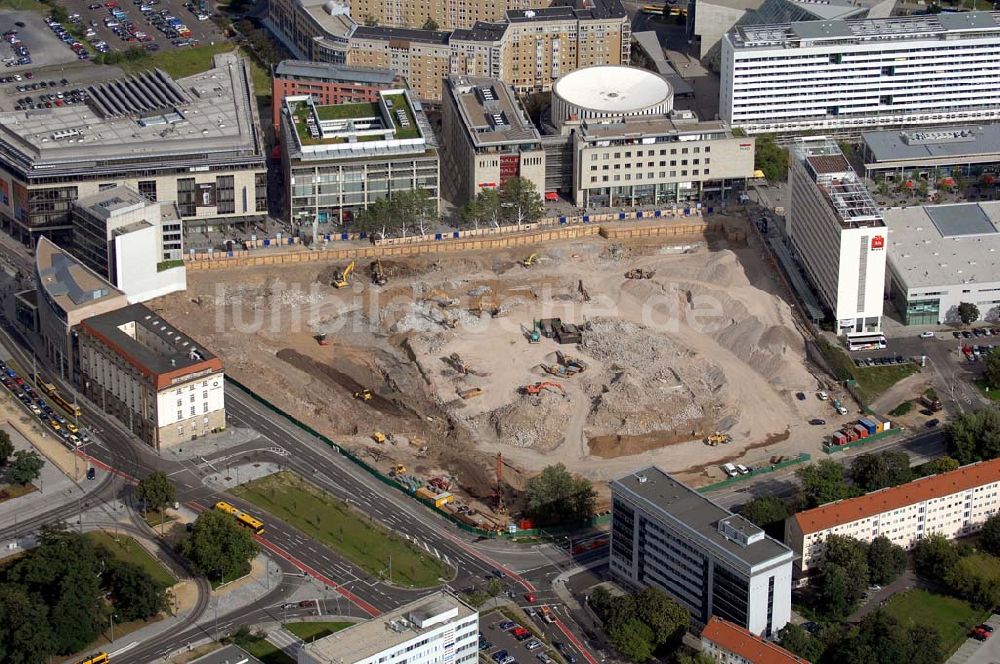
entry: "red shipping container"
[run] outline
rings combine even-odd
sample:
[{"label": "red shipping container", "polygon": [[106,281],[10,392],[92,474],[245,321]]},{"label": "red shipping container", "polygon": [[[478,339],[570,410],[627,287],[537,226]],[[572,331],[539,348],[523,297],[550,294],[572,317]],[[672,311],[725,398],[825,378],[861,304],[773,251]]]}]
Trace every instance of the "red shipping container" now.
[{"label": "red shipping container", "polygon": [[848,440],[845,434],[839,431],[832,435],[832,441],[834,445],[842,445],[846,444]]},{"label": "red shipping container", "polygon": [[858,432],[859,438],[863,439],[868,437],[868,430],[861,425],[855,425],[854,430]]},{"label": "red shipping container", "polygon": [[846,433],[847,433],[848,441],[853,442],[859,440],[860,436],[857,430],[853,429],[849,429]]}]

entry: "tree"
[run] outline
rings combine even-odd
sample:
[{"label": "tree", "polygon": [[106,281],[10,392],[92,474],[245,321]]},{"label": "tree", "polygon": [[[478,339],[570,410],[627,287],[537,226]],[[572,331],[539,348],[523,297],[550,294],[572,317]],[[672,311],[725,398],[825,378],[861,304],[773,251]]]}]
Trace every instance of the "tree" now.
[{"label": "tree", "polygon": [[812,662],[818,662],[823,651],[823,644],[800,625],[789,623],[778,632],[777,642],[783,648],[805,660]]},{"label": "tree", "polygon": [[440,28],[438,24],[432,17],[428,17],[422,27],[423,30],[436,31]]},{"label": "tree", "polygon": [[922,475],[926,476],[949,472],[958,469],[960,465],[958,461],[948,456],[940,456],[918,467]]},{"label": "tree", "polygon": [[1000,387],[1000,349],[990,350],[986,355],[984,365],[985,375],[989,388],[995,388]]},{"label": "tree", "polygon": [[202,575],[231,580],[246,572],[252,559],[257,555],[259,548],[248,531],[240,527],[227,515],[215,510],[207,510],[199,515],[195,522],[191,536],[181,542],[179,547],[180,551],[191,563],[194,570]]},{"label": "tree", "polygon": [[945,536],[938,534],[934,534],[918,540],[912,551],[915,570],[919,575],[932,580],[941,580],[946,579],[959,560],[960,556],[955,546]]},{"label": "tree", "polygon": [[1000,514],[996,514],[987,519],[980,534],[979,544],[983,550],[995,556],[1000,556]]},{"label": "tree", "polygon": [[941,661],[943,654],[940,635],[932,625],[919,625],[907,628],[885,611],[879,609],[864,617],[857,631],[847,637],[832,643],[830,651],[824,655],[823,662],[850,662],[854,664],[894,664],[901,661],[910,664],[928,664]]},{"label": "tree", "polygon": [[864,491],[869,492],[906,483],[913,479],[908,456],[905,452],[888,451],[884,452],[863,454],[855,458],[851,464],[849,474],[853,483]]},{"label": "tree", "polygon": [[596,493],[588,479],[575,477],[567,471],[562,463],[552,466],[548,466],[538,475],[528,480],[525,491],[527,499],[526,512],[537,524],[576,523],[589,520],[593,515],[596,502]]},{"label": "tree", "polygon": [[8,460],[14,452],[14,448],[9,435],[5,430],[0,429],[0,467],[6,464]]},{"label": "tree", "polygon": [[893,544],[886,536],[878,536],[869,544],[867,555],[869,575],[869,582],[876,584],[885,585],[891,583],[906,569],[907,559],[906,551],[900,546]]},{"label": "tree", "polygon": [[824,459],[818,463],[800,468],[797,473],[802,483],[802,494],[807,508],[812,508],[824,504],[856,495],[856,491],[846,483],[843,468],[839,463],[830,459]]},{"label": "tree", "polygon": [[110,576],[110,585],[116,611],[120,620],[124,622],[141,619],[145,620],[153,617],[167,608],[165,589],[159,584],[142,568],[130,563],[118,562],[112,566]]},{"label": "tree", "polygon": [[694,653],[690,653],[682,651],[677,651],[675,659],[677,664],[716,664],[719,661],[706,652],[702,651]]},{"label": "tree", "polygon": [[638,619],[644,624],[651,628],[653,634],[654,650],[666,644],[679,643],[690,623],[690,614],[664,591],[658,587],[648,586],[635,596],[635,606]]},{"label": "tree", "polygon": [[535,186],[531,181],[521,177],[513,177],[502,185],[500,191],[501,206],[506,212],[506,216],[510,222],[520,225],[536,221],[544,214],[545,206],[542,198]]},{"label": "tree", "polygon": [[949,448],[949,454],[963,465],[1000,456],[1000,412],[992,406],[975,411],[960,413],[953,418],[946,429],[946,438]]},{"label": "tree", "polygon": [[788,504],[776,496],[767,495],[757,497],[746,503],[739,510],[740,514],[753,523],[762,528],[771,536],[777,539],[783,539],[785,519],[792,513]]},{"label": "tree", "polygon": [[991,608],[1000,604],[1000,579],[993,570],[984,570],[981,561],[975,556],[960,557],[943,579],[949,588],[972,603],[982,608]]},{"label": "tree", "polygon": [[980,319],[980,312],[978,308],[974,303],[962,302],[958,306],[958,315],[963,325],[970,325]]},{"label": "tree", "polygon": [[144,504],[146,509],[150,510],[159,511],[174,502],[176,495],[175,488],[164,471],[157,471],[148,475],[139,482],[136,488],[136,495]]},{"label": "tree", "polygon": [[774,135],[769,134],[756,137],[754,161],[754,168],[763,172],[766,179],[773,182],[783,181],[787,178],[788,168],[788,151],[777,144]]},{"label": "tree", "polygon": [[868,548],[866,543],[852,537],[840,535],[830,535],[825,540],[826,549],[823,561],[823,566],[833,565],[842,568],[846,574],[846,599],[851,605],[862,598],[869,584]]},{"label": "tree", "polygon": [[406,191],[394,192],[390,197],[389,202],[391,214],[397,225],[401,229],[405,238],[407,221],[409,221],[416,225],[420,234],[427,234],[426,221],[436,213],[436,204],[426,189],[412,189]]},{"label": "tree", "polygon": [[824,564],[816,587],[816,604],[819,610],[831,618],[838,619],[847,615],[852,604],[848,597],[850,582],[846,571],[837,564]]},{"label": "tree", "polygon": [[84,566],[71,566],[60,582],[58,600],[51,606],[50,623],[55,639],[57,654],[67,654],[80,651],[92,641],[101,628],[105,614],[101,600],[101,594],[98,576]]},{"label": "tree", "polygon": [[45,463],[38,453],[32,450],[17,450],[13,456],[13,460],[10,465],[7,472],[7,477],[10,482],[21,485],[26,485],[38,478]]},{"label": "tree", "polygon": [[608,635],[612,644],[624,657],[634,662],[642,663],[651,659],[654,651],[653,640],[653,630],[638,619],[632,619],[620,625],[616,625],[608,630]]},{"label": "tree", "polygon": [[4,617],[0,622],[0,661],[12,664],[42,664],[48,656],[54,654],[54,644],[46,608],[42,597],[30,595],[23,588],[13,584],[2,584],[0,588],[0,616]]}]

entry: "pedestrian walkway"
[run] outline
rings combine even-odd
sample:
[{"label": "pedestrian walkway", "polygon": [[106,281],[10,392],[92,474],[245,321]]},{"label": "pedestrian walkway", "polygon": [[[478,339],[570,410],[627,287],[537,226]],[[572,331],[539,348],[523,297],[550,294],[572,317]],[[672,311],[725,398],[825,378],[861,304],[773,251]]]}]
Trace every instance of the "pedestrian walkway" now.
[{"label": "pedestrian walkway", "polygon": [[847,621],[853,623],[859,622],[865,616],[882,606],[893,596],[904,592],[919,585],[918,579],[913,571],[907,570],[896,579],[896,580],[872,594],[857,610],[848,617]]},{"label": "pedestrian walkway", "polygon": [[265,638],[270,643],[280,649],[293,659],[297,659],[297,654],[299,649],[303,643],[300,639],[282,626],[279,626],[268,631]]}]

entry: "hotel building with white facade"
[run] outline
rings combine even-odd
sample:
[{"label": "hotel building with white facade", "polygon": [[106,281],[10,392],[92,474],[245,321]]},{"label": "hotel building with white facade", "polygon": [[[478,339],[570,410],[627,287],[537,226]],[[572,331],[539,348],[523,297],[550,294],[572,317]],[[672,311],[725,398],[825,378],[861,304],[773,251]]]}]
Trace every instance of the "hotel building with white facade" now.
[{"label": "hotel building with white facade", "polygon": [[797,554],[796,565],[798,572],[807,573],[821,561],[825,551],[825,541],[828,535],[844,535],[868,542],[882,535],[903,548],[911,548],[919,538],[938,533],[950,539],[971,534],[979,530],[987,519],[1000,511],[1000,458],[964,466],[958,469],[867,494],[856,498],[842,500],[798,513],[788,518],[785,523],[785,542]]},{"label": "hotel building with white facade", "polygon": [[872,333],[881,331],[888,236],[886,224],[865,185],[855,173],[835,142],[822,137],[800,139],[792,144],[789,172],[791,196],[787,212],[787,232],[795,255],[805,270],[823,302],[833,314],[839,334]]},{"label": "hotel building with white facade", "polygon": [[981,11],[873,19],[804,21],[782,24],[738,27],[726,34],[722,42],[720,94],[720,117],[729,124],[751,133],[791,133],[815,130],[857,135],[862,129],[996,120],[1000,114],[1000,12]]},{"label": "hotel building with white facade", "polygon": [[474,664],[479,658],[479,613],[450,593],[439,591],[373,619],[350,627],[302,646],[298,652],[297,664],[461,664]]},{"label": "hotel building with white facade", "polygon": [[611,482],[613,506],[610,569],[615,577],[632,587],[656,586],[667,592],[691,613],[694,622],[705,626],[713,616],[722,617],[759,635],[769,636],[777,633],[789,620],[791,607],[792,552],[784,545],[766,535],[762,529],[729,511],[654,466]]}]

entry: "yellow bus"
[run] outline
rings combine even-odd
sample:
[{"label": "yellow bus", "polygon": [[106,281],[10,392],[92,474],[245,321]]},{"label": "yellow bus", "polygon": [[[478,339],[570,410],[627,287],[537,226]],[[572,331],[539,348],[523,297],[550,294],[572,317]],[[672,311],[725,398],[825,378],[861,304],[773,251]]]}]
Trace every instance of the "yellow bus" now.
[{"label": "yellow bus", "polygon": [[106,664],[110,662],[110,658],[107,653],[103,652],[99,652],[89,657],[79,661],[77,664]]},{"label": "yellow bus", "polygon": [[50,399],[57,405],[73,417],[79,418],[82,414],[80,407],[76,404],[68,401],[64,398],[55,390],[49,394]]},{"label": "yellow bus", "polygon": [[41,373],[35,373],[33,378],[36,385],[45,395],[50,395],[56,392],[56,386],[45,379]]},{"label": "yellow bus", "polygon": [[671,6],[667,7],[666,12],[664,5],[655,5],[649,4],[643,6],[641,9],[642,13],[656,15],[683,16],[687,16],[687,8],[680,6]]},{"label": "yellow bus", "polygon": [[239,525],[247,528],[256,534],[261,535],[264,531],[264,522],[254,517],[223,501],[219,501],[214,506],[215,509],[234,517]]}]

